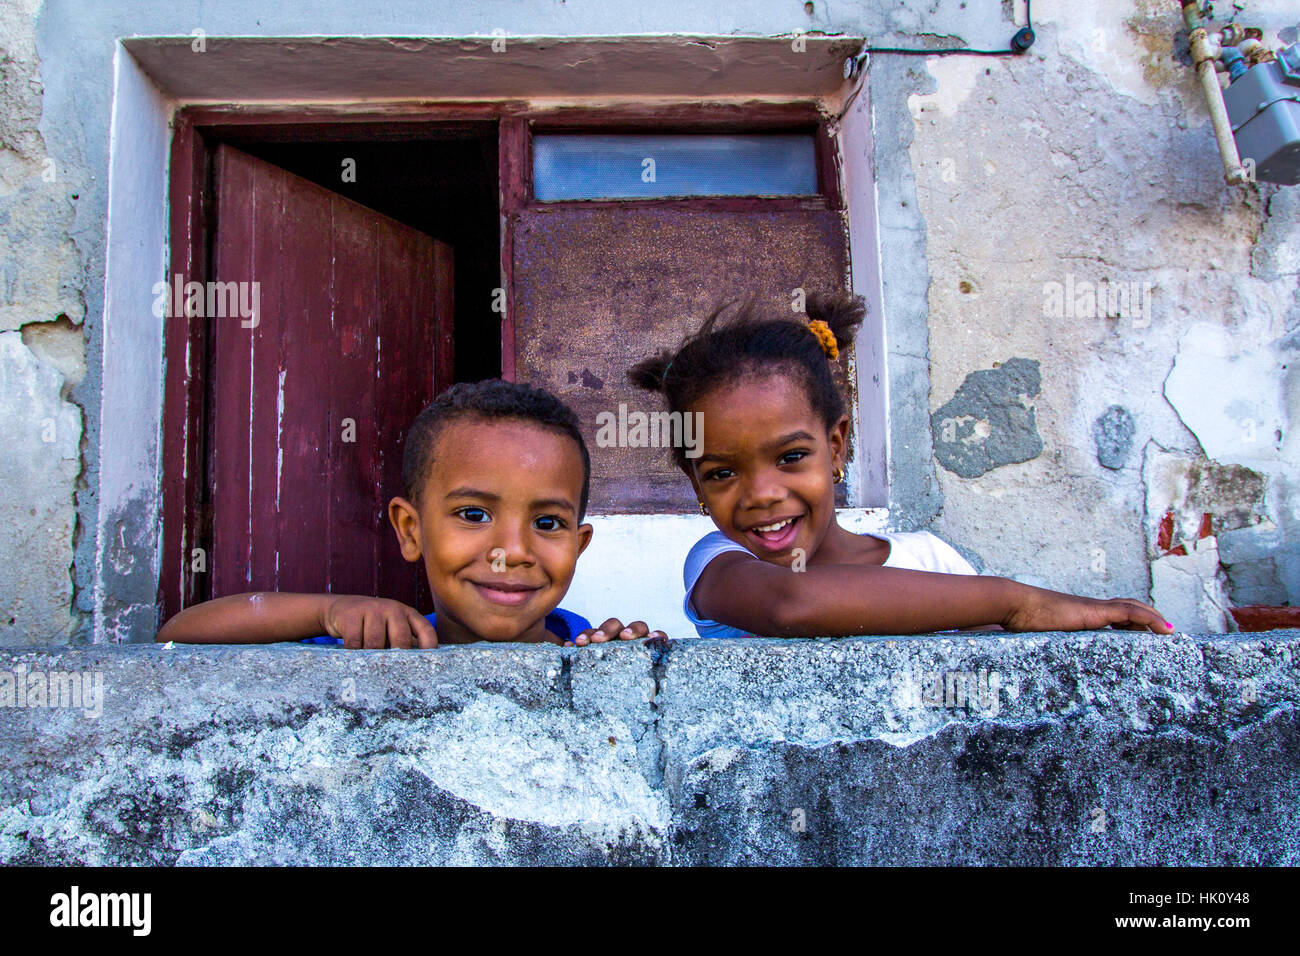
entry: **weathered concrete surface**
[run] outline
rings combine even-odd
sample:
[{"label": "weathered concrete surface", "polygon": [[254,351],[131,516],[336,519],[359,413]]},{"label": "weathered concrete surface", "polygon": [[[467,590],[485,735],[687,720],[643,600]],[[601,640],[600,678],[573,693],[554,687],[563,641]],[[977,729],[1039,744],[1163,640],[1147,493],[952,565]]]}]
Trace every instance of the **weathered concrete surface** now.
[{"label": "weathered concrete surface", "polygon": [[[5,668],[24,661],[30,670],[101,670],[106,692],[98,720],[78,710],[2,709],[10,773],[4,776],[0,858],[6,861],[213,864],[241,862],[282,863],[651,862],[661,854],[666,808],[635,760],[637,731],[618,714],[572,707],[568,668],[557,649],[470,647],[423,654],[350,654],[331,647],[179,648],[145,647],[5,655]],[[625,667],[647,673],[644,650],[625,648]]]},{"label": "weathered concrete surface", "polygon": [[49,155],[39,128],[43,93],[34,34],[38,0],[7,0],[0,8],[0,435],[0,485],[5,491],[0,521],[0,644],[22,644],[25,635],[42,635],[45,643],[65,643],[78,622],[72,614],[75,495],[81,468],[82,415],[71,393],[84,376],[83,303],[79,287],[80,259],[70,232],[86,173]]},{"label": "weathered concrete surface", "polygon": [[[1190,464],[1239,462],[1268,477],[1267,507],[1257,519],[1272,538],[1259,540],[1255,567],[1237,569],[1241,594],[1266,592],[1295,604],[1300,565],[1294,510],[1297,452],[1284,447],[1267,469],[1245,460],[1247,452],[1289,440],[1296,411],[1295,361],[1279,360],[1300,320],[1300,192],[1268,185],[1226,189],[1203,98],[1188,65],[1176,3],[1100,0],[1089,4],[1034,3],[1036,44],[1016,59],[932,57],[906,93],[911,114],[905,175],[914,177],[915,193],[888,197],[920,212],[929,280],[928,308],[896,321],[928,326],[928,359],[930,412],[947,403],[967,376],[1013,354],[1040,362],[1043,387],[1033,406],[1044,452],[1027,462],[1004,464],[973,477],[934,465],[942,512],[931,530],[980,551],[991,571],[1065,590],[1102,596],[1147,596],[1157,551],[1152,530],[1172,500],[1149,510],[1140,450],[1152,443]],[[1100,455],[1094,425],[1111,406],[1123,406],[1131,420],[1133,453]],[[1248,4],[1238,15],[1270,36],[1295,23],[1295,5],[1267,0]],[[1124,310],[1102,307],[1100,295],[1058,310],[1050,293],[1086,283],[1097,289],[1138,289]],[[874,106],[883,115],[894,101],[879,78],[917,67],[880,56],[872,66]],[[1235,345],[1211,375],[1198,322],[1217,328]],[[881,243],[887,284],[908,265]],[[1241,500],[1226,502],[1223,514],[1250,506]],[[1180,628],[1206,625],[1171,617]]]},{"label": "weathered concrete surface", "polygon": [[0,643],[23,644],[27,635],[45,635],[45,643],[66,643],[75,623],[70,611],[74,587],[70,569],[74,536],[73,488],[79,472],[79,446],[82,430],[80,409],[64,399],[65,376],[25,344],[19,331],[0,331],[0,416],[11,415],[14,427],[6,429],[0,449],[0,525],[10,537],[6,558],[0,561]]},{"label": "weathered concrete surface", "polygon": [[428,652],[357,652],[296,646],[225,648],[102,647],[0,653],[0,703],[7,674],[102,673],[102,709],[0,706],[5,773],[0,780],[0,863],[210,864],[245,863],[727,863],[1300,864],[1300,724],[1300,631],[1247,640],[1234,636],[1160,638],[1119,632],[905,639],[682,641],[660,652],[638,643],[586,649],[460,647]]}]

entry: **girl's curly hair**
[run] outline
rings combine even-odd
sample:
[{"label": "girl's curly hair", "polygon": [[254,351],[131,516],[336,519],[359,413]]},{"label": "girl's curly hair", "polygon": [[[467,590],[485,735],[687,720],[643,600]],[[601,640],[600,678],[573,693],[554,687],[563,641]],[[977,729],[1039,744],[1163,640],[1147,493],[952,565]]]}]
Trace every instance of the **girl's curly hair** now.
[{"label": "girl's curly hair", "polygon": [[[676,351],[664,350],[635,364],[627,373],[628,380],[637,387],[664,395],[671,412],[685,411],[701,397],[716,388],[774,372],[791,376],[802,386],[811,406],[829,430],[846,411],[845,401],[823,341],[808,323],[820,319],[829,329],[840,352],[850,345],[867,312],[863,298],[842,291],[829,294],[806,296],[806,316],[760,307],[753,298],[742,303],[729,302],[715,308],[698,331],[687,337]],[[679,468],[686,466],[685,449],[679,446],[673,450]],[[724,320],[723,315],[735,305],[735,312]]]}]

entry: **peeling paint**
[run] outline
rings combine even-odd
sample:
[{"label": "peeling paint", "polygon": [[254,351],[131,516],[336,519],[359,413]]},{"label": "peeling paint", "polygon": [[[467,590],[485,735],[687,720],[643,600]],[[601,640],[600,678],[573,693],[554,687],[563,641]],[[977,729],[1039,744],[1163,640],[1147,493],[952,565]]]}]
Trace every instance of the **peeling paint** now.
[{"label": "peeling paint", "polygon": [[61,314],[53,321],[32,322],[23,325],[20,330],[23,342],[43,363],[53,366],[64,377],[64,395],[81,382],[86,373],[84,331],[66,316]]},{"label": "peeling paint", "polygon": [[933,93],[908,96],[908,107],[914,119],[921,120],[927,113],[936,112],[945,117],[953,117],[974,93],[977,78],[990,69],[1003,67],[979,57],[932,57],[926,59],[926,67],[937,83],[937,88]]},{"label": "peeling paint", "polygon": [[1082,68],[1100,74],[1115,91],[1149,104],[1158,103],[1161,90],[1181,81],[1183,98],[1190,102],[1196,102],[1198,90],[1186,71],[1172,61],[1172,37],[1182,24],[1178,8],[1174,3],[1071,3],[1060,0],[1042,0],[1033,6],[1037,29],[1050,21],[1059,31],[1063,53]]},{"label": "peeling paint", "polygon": [[1300,219],[1300,191],[1291,188],[1277,190],[1268,198],[1267,205],[1268,218],[1263,225],[1251,256],[1251,273],[1257,277],[1266,280],[1291,279],[1293,286],[1300,271],[1300,229],[1295,228]]},{"label": "peeling paint", "polygon": [[[1147,511],[1153,522],[1164,520],[1165,516],[1172,515],[1168,535],[1170,546],[1197,538],[1205,516],[1210,515],[1210,533],[1216,535],[1257,525],[1267,519],[1266,478],[1261,474],[1239,465],[1225,465],[1204,459],[1189,459],[1179,455],[1153,451],[1147,455],[1143,475],[1147,490]],[[1154,543],[1159,535],[1153,526],[1151,539]]]},{"label": "peeling paint", "polygon": [[1152,580],[1151,603],[1184,633],[1220,633],[1231,629],[1225,581],[1220,571],[1217,543],[1213,536],[1198,541],[1189,555],[1165,555],[1152,563]]},{"label": "peeling paint", "polygon": [[1221,326],[1198,322],[1183,335],[1173,369],[1165,383],[1164,393],[1188,428],[1194,433],[1209,458],[1224,463],[1256,464],[1279,460],[1290,429],[1283,394],[1283,383],[1288,377],[1277,372],[1300,362],[1300,335],[1293,335],[1254,349],[1242,349],[1242,339]]}]

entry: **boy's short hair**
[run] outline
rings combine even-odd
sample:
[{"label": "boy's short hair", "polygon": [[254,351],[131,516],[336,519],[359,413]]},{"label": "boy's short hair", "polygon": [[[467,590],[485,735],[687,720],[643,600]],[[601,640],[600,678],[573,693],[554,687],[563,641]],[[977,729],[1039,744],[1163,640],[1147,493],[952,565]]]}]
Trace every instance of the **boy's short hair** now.
[{"label": "boy's short hair", "polygon": [[405,497],[416,504],[433,465],[433,453],[442,430],[453,421],[470,418],[516,420],[535,424],[568,436],[578,445],[583,465],[583,483],[578,511],[579,521],[583,520],[588,502],[590,485],[590,459],[576,413],[557,397],[543,389],[523,384],[492,379],[471,383],[457,383],[438,395],[416,418],[407,432],[403,456],[402,477]]}]

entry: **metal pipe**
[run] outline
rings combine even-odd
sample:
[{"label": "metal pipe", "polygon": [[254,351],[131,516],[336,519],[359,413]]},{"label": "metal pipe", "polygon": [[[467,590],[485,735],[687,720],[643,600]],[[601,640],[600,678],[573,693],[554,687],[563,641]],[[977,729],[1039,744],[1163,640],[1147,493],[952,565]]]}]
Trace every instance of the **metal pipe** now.
[{"label": "metal pipe", "polygon": [[[1197,26],[1190,33],[1191,51],[1198,78],[1205,96],[1225,172],[1225,182],[1230,185],[1239,185],[1247,182],[1247,174],[1242,165],[1233,134],[1215,67],[1221,48],[1217,37],[1211,37],[1203,27]],[[1193,12],[1195,21],[1200,21],[1195,2],[1183,4],[1184,21],[1189,22],[1189,9]]]},{"label": "metal pipe", "polygon": [[1247,58],[1251,66],[1257,65],[1262,62],[1268,62],[1275,59],[1274,53],[1261,40],[1248,37],[1240,42],[1238,48],[1243,56]]}]

